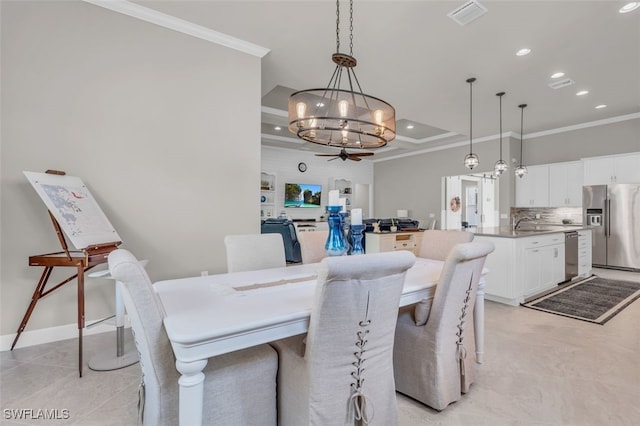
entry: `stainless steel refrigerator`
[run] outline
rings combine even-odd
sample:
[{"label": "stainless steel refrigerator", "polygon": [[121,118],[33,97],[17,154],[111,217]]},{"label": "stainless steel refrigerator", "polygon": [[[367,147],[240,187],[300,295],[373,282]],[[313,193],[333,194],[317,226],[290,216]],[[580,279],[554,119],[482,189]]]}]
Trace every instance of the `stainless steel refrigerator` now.
[{"label": "stainless steel refrigerator", "polygon": [[612,185],[583,186],[583,223],[592,227],[592,262],[594,266],[640,270],[640,184],[616,184]]}]

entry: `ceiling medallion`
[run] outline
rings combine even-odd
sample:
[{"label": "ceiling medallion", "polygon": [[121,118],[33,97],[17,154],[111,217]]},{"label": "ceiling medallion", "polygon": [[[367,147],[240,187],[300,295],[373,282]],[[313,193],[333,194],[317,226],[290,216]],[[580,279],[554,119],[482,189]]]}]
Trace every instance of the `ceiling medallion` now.
[{"label": "ceiling medallion", "polygon": [[[290,96],[288,106],[289,130],[303,140],[323,145],[344,148],[381,148],[396,137],[395,109],[388,103],[381,99],[368,95],[363,92],[354,70],[358,62],[353,56],[353,0],[350,0],[350,54],[340,53],[340,6],[337,0],[336,39],[336,52],[331,57],[336,66],[327,87],[297,91]],[[345,87],[340,87],[343,82]]]}]

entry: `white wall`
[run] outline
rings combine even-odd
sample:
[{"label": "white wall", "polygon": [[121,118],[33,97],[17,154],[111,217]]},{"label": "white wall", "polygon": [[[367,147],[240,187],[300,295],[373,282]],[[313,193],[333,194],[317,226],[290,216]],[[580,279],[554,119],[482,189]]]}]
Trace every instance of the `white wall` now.
[{"label": "white wall", "polygon": [[[373,185],[373,163],[366,160],[358,162],[349,160],[343,161],[339,159],[327,161],[330,157],[318,157],[308,151],[284,149],[262,146],[262,170],[276,174],[276,216],[283,210],[294,219],[306,219],[313,218],[317,219],[324,214],[324,207],[327,202],[330,178],[341,178],[351,180],[353,184],[370,184],[371,189]],[[322,208],[298,209],[284,209],[284,183],[322,184]],[[298,165],[301,161],[307,164],[307,171],[303,173],[298,170]],[[336,154],[340,151],[336,150]]]},{"label": "white wall", "polygon": [[[82,178],[124,241],[123,246],[141,258],[150,259],[148,269],[153,280],[227,270],[223,240],[224,234],[258,232],[260,153],[260,59],[79,1],[35,2],[1,2],[2,107],[1,160],[1,222],[0,335],[15,333],[42,269],[28,266],[28,256],[60,249],[44,205],[21,171],[65,170],[69,174]],[[39,302],[26,331],[76,323],[76,286],[74,281]],[[86,315],[88,320],[105,317],[113,313],[113,283],[105,280],[88,280],[86,291]]]}]

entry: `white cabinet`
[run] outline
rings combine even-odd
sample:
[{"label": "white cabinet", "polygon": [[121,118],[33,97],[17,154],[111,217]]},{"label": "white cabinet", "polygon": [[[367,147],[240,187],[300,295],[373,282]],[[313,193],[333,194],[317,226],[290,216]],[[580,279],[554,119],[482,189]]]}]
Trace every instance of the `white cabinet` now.
[{"label": "white cabinet", "polygon": [[582,206],[582,190],[584,174],[582,162],[571,162],[567,163],[549,164],[549,207]]},{"label": "white cabinet", "polygon": [[365,236],[365,249],[367,254],[393,251],[398,250],[409,250],[418,255],[422,239],[423,232],[413,231],[415,232],[376,233],[368,232],[364,234]]},{"label": "white cabinet", "polygon": [[522,243],[524,251],[522,259],[523,283],[523,296],[526,298],[542,292],[565,280],[565,272],[564,267],[565,257],[564,234],[552,234],[553,236],[534,237],[523,239]]},{"label": "white cabinet", "polygon": [[516,207],[545,207],[549,206],[549,167],[546,165],[540,165],[538,166],[531,166],[527,167],[528,172],[523,178],[516,178]]},{"label": "white cabinet", "polygon": [[482,235],[476,235],[473,241],[488,241],[494,244],[495,250],[487,258],[485,266],[489,269],[485,291],[485,297],[491,300],[516,306],[523,302],[528,297],[552,288],[564,280],[565,276],[564,262],[565,258],[564,233],[559,233],[536,235],[529,237],[511,238]]},{"label": "white cabinet", "polygon": [[640,183],[640,154],[600,157],[589,158],[583,159],[584,167],[584,185],[594,185],[618,183]]},{"label": "white cabinet", "polygon": [[592,230],[582,230],[578,232],[578,248],[579,252],[578,257],[578,276],[582,278],[586,278],[590,276],[592,272]]}]

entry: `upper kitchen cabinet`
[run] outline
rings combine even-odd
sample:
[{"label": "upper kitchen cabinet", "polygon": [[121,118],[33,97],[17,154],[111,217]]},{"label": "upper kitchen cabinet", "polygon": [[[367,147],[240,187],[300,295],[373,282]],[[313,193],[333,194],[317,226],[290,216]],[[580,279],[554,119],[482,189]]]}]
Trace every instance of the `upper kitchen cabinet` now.
[{"label": "upper kitchen cabinet", "polygon": [[573,162],[553,164],[549,164],[549,207],[582,206],[583,166],[582,162]]},{"label": "upper kitchen cabinet", "polygon": [[549,165],[541,165],[539,166],[527,166],[528,172],[521,178],[516,178],[516,207],[545,207],[549,206]]},{"label": "upper kitchen cabinet", "polygon": [[584,185],[594,185],[624,183],[640,183],[640,154],[625,155],[601,157],[587,158],[583,159],[584,167]]}]

